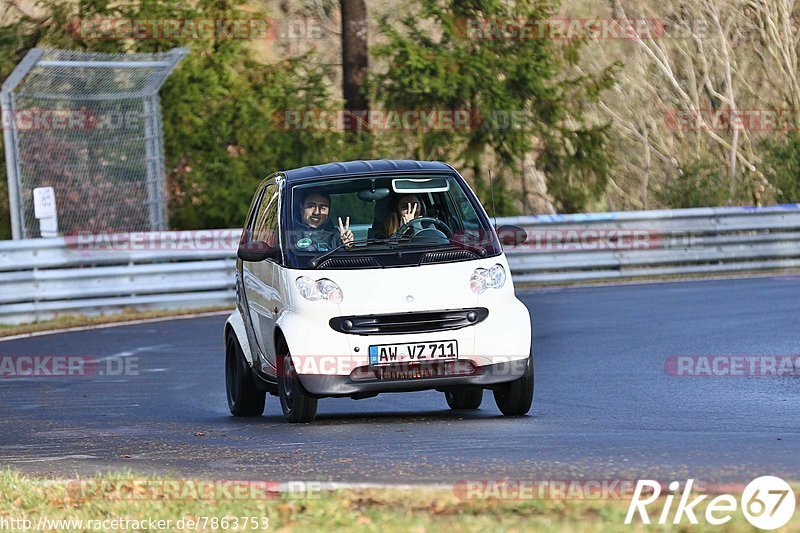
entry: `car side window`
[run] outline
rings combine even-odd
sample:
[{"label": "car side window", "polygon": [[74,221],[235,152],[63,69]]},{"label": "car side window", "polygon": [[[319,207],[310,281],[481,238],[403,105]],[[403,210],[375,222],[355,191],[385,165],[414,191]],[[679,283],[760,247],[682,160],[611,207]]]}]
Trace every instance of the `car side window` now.
[{"label": "car side window", "polygon": [[278,236],[279,224],[279,188],[275,185],[270,185],[265,190],[257,210],[252,230],[251,240],[265,242],[271,247],[279,247],[279,241]]},{"label": "car side window", "polygon": [[456,206],[453,210],[460,218],[460,224],[464,230],[478,230],[481,226],[479,218],[475,210],[470,201],[465,194],[460,188],[451,188],[451,195],[449,199]]},{"label": "car side window", "polygon": [[243,229],[242,235],[240,241],[240,245],[252,241],[252,237],[254,225],[255,225],[256,213],[268,184],[264,181],[257,189],[251,202]]}]

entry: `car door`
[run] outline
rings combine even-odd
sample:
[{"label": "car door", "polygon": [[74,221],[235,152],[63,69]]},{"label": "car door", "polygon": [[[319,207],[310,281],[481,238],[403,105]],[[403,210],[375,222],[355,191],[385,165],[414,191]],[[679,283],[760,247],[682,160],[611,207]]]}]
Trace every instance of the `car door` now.
[{"label": "car door", "polygon": [[[275,367],[275,357],[274,334],[277,310],[283,307],[279,284],[281,280],[280,271],[282,259],[277,261],[268,259],[260,262],[243,262],[242,271],[242,278],[249,318],[257,350],[262,362],[268,364],[273,374]],[[250,242],[261,242],[275,248],[280,248],[279,229],[280,203],[280,188],[275,182],[267,184],[255,208],[252,221],[248,226],[248,233],[247,237]]]}]

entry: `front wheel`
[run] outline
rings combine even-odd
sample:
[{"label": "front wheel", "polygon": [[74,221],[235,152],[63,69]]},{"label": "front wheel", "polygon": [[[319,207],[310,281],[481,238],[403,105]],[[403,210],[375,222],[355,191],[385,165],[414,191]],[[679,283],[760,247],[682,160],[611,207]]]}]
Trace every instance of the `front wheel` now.
[{"label": "front wheel", "polygon": [[479,388],[475,389],[466,388],[452,392],[445,392],[445,397],[448,405],[451,409],[458,410],[472,410],[479,409],[482,402],[483,390]]},{"label": "front wheel", "polygon": [[265,391],[259,391],[256,386],[252,372],[245,358],[235,334],[230,332],[226,341],[226,384],[228,404],[232,415],[240,417],[254,417],[261,416],[264,410],[266,395]]},{"label": "front wheel", "polygon": [[312,422],[316,416],[318,400],[308,394],[300,382],[290,354],[284,346],[284,355],[278,358],[278,390],[281,406],[286,420],[291,423],[297,423]]},{"label": "front wheel", "polygon": [[494,390],[494,398],[497,405],[501,412],[507,416],[521,416],[527,414],[531,407],[534,393],[534,368],[532,354],[528,359],[524,373],[521,377],[509,383],[502,385]]}]

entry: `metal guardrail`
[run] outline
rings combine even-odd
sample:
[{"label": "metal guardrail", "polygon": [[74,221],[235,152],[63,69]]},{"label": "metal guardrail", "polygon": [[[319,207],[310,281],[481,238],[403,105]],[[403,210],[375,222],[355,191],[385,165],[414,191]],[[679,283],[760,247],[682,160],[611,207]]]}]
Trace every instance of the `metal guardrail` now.
[{"label": "metal guardrail", "polygon": [[[800,204],[762,208],[719,208],[499,218],[497,224],[517,224],[527,231],[527,243],[505,249],[515,283],[540,284],[789,269],[800,268]],[[63,238],[0,241],[0,323],[17,323],[46,319],[61,314],[98,313],[131,308],[192,308],[234,304],[234,250],[240,229],[211,231],[143,233],[109,236],[95,240]]]},{"label": "metal guardrail", "polygon": [[541,284],[728,273],[790,269],[800,267],[800,204],[789,204],[763,208],[698,208],[694,209],[524,217],[498,219],[498,224],[516,224],[526,229],[529,241],[524,245],[506,250],[515,282]]},{"label": "metal guardrail", "polygon": [[[65,314],[94,314],[123,310],[127,308],[186,309],[234,304],[235,299],[234,282],[236,243],[241,232],[237,230],[170,232],[150,232],[101,236],[97,239],[67,238],[35,239],[0,242],[0,323],[11,324],[42,320]],[[213,243],[211,237],[225,236]]]}]

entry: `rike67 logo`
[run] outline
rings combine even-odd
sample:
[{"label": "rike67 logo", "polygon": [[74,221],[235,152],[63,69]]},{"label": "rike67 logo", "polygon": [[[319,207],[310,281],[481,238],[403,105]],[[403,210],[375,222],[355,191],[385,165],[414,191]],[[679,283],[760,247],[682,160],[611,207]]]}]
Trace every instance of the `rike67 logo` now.
[{"label": "rike67 logo", "polygon": [[[708,501],[703,514],[696,507],[709,495],[700,495],[692,499],[693,479],[688,479],[681,492],[673,515],[673,504],[680,489],[680,482],[674,481],[668,485],[669,492],[664,499],[664,505],[659,514],[653,514],[653,521],[662,525],[669,523],[680,524],[684,518],[692,524],[698,524],[698,515],[703,516],[709,525],[723,525],[730,521],[740,504],[742,513],[748,522],[755,527],[764,530],[773,530],[784,526],[792,518],[795,508],[795,496],[790,485],[780,478],[773,476],[762,476],[751,481],[745,488],[739,501],[731,494],[721,494]],[[634,491],[624,524],[631,524],[637,513],[643,524],[651,524],[651,518],[648,512],[648,506],[658,501],[661,494],[661,485],[655,480],[639,480]]]}]

